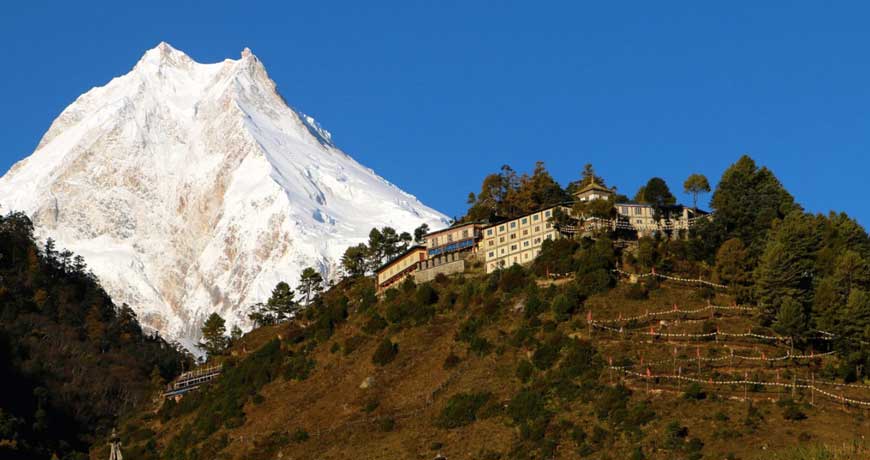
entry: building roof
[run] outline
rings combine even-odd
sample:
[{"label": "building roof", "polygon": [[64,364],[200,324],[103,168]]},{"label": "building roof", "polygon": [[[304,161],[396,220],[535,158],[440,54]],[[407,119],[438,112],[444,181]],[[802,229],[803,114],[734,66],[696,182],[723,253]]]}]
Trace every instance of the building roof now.
[{"label": "building roof", "polygon": [[455,223],[450,226],[440,230],[430,232],[425,235],[425,237],[455,230],[462,227],[469,226],[485,226],[489,224],[488,222],[480,221],[472,221],[474,222]]},{"label": "building roof", "polygon": [[593,191],[600,191],[608,193],[613,193],[613,191],[602,185],[597,183],[593,177],[590,183],[578,191],[573,194],[578,195],[588,192]]},{"label": "building roof", "polygon": [[377,273],[382,271],[396,262],[400,261],[403,258],[417,250],[426,250],[425,246],[419,245],[413,245],[405,251],[397,256],[378,267],[375,271]]},{"label": "building roof", "polygon": [[524,214],[518,216],[513,218],[500,220],[495,222],[492,222],[486,225],[485,225],[484,229],[487,229],[516,220],[518,220],[538,213],[557,208],[563,208],[568,207],[564,204],[557,204],[555,205],[549,206]]}]

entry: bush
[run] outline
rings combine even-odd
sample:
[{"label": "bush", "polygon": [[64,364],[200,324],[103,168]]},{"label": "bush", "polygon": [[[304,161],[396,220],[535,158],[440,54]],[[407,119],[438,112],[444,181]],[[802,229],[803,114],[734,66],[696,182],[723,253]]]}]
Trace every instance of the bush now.
[{"label": "bush", "polygon": [[691,400],[701,400],[706,399],[706,392],[702,389],[701,385],[696,382],[691,382],[687,387],[683,395],[684,399]]},{"label": "bush", "polygon": [[363,411],[366,413],[371,413],[378,408],[380,403],[377,399],[369,399],[363,407]]},{"label": "bush", "polygon": [[447,402],[436,420],[436,425],[442,428],[451,429],[467,425],[477,420],[477,413],[487,402],[491,397],[491,393],[461,393],[453,395]]},{"label": "bush", "polygon": [[534,373],[534,366],[527,360],[523,360],[518,364],[515,375],[523,383],[528,383],[531,379]]},{"label": "bush", "polygon": [[644,300],[649,298],[649,292],[645,286],[640,283],[634,283],[636,284],[631,284],[625,292],[625,298],[631,300]]},{"label": "bush", "polygon": [[363,326],[362,329],[365,333],[372,335],[386,328],[388,324],[384,318],[377,313],[371,314],[371,316]]},{"label": "bush", "polygon": [[444,370],[455,368],[462,361],[457,355],[452,352],[450,352],[445,359],[443,366]]},{"label": "bush", "polygon": [[514,396],[508,405],[507,412],[514,422],[519,423],[523,423],[543,419],[549,419],[550,413],[546,407],[546,400],[544,394],[539,390],[527,389],[523,389]]},{"label": "bush", "polygon": [[344,347],[344,355],[350,355],[362,345],[367,341],[367,337],[360,335],[355,335],[348,338],[344,341],[343,349]]},{"label": "bush", "polygon": [[806,414],[802,411],[797,403],[790,399],[782,399],[777,404],[782,410],[784,419],[792,421],[798,421],[803,420],[807,418]]},{"label": "bush", "polygon": [[396,420],[390,417],[379,419],[378,424],[378,430],[382,432],[390,432],[394,430],[396,425]]},{"label": "bush", "polygon": [[540,370],[546,370],[552,367],[558,359],[562,347],[561,338],[559,335],[551,338],[539,346],[534,353],[532,357],[533,364]]},{"label": "bush", "polygon": [[502,271],[498,281],[498,286],[501,291],[509,293],[524,287],[527,283],[528,275],[522,266],[515,264],[510,267]]},{"label": "bush", "polygon": [[294,432],[292,436],[292,440],[297,443],[301,443],[307,441],[310,437],[308,433],[304,430],[300,428],[297,428]]},{"label": "bush", "polygon": [[438,300],[439,296],[437,291],[433,288],[431,284],[428,283],[418,286],[415,296],[416,303],[423,306],[434,305]]},{"label": "bush", "polygon": [[595,294],[605,292],[614,285],[614,278],[609,269],[602,269],[604,268],[582,273],[578,273],[575,279],[577,285],[584,296],[589,297]]},{"label": "bush", "polygon": [[469,350],[478,356],[485,356],[489,354],[492,350],[492,344],[486,339],[478,336],[474,336],[469,343]]},{"label": "bush", "polygon": [[372,362],[377,365],[383,366],[393,361],[398,353],[398,345],[390,341],[391,340],[386,338],[380,342],[372,357]]},{"label": "bush", "polygon": [[560,322],[568,320],[575,309],[575,306],[565,294],[559,294],[553,300],[551,306],[555,321]]},{"label": "bush", "polygon": [[316,365],[316,363],[313,359],[309,359],[304,353],[295,353],[286,360],[284,371],[284,378],[287,380],[294,380],[301,381],[307,379],[313,369]]}]

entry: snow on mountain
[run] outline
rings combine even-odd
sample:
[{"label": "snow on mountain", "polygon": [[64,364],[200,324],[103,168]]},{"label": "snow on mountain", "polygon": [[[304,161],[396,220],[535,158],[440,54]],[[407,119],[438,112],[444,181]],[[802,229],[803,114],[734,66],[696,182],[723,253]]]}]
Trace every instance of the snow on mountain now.
[{"label": "snow on mountain", "polygon": [[371,227],[388,225],[407,232],[425,222],[433,228],[443,227],[448,219],[363,166],[334,146],[329,132],[307,116],[288,107],[260,61],[246,47],[240,59],[202,65],[164,42],[144,54],[132,71],[82,95],[56,118],[32,155],[13,166],[0,181],[0,204],[3,210],[22,210],[32,217],[40,238],[53,237],[62,246],[82,255],[116,303],[128,302],[145,325],[190,346],[204,318],[216,310],[232,324],[246,325],[246,307],[267,298],[275,284],[283,279],[294,286],[303,267],[316,266],[326,277],[335,276],[336,264],[346,247],[364,241]]}]

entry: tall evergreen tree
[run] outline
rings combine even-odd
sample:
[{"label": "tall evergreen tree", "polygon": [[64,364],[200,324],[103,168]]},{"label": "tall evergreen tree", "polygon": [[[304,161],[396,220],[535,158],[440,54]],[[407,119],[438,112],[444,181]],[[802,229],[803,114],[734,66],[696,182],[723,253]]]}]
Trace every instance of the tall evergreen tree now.
[{"label": "tall evergreen tree", "polygon": [[765,247],[768,233],[774,220],[783,218],[790,212],[800,208],[771,171],[764,167],[759,168],[751,158],[744,155],[724,172],[712,197],[711,206],[715,213],[715,218],[708,222],[703,222],[695,233],[712,256],[725,239],[739,238],[748,249],[753,266],[757,263],[757,255],[762,253]]},{"label": "tall evergreen tree", "polygon": [[815,257],[820,245],[820,227],[817,219],[800,211],[794,211],[776,226],[765,249],[756,272],[756,288],[759,305],[763,308],[765,317],[769,321],[775,318],[783,300],[789,296],[805,308],[810,305],[813,293]]},{"label": "tall evergreen tree", "polygon": [[684,192],[693,195],[693,209],[697,210],[697,201],[699,193],[709,193],[711,189],[709,182],[705,176],[701,174],[694,173],[689,176],[684,183]]},{"label": "tall evergreen tree", "polygon": [[298,290],[305,294],[305,303],[306,305],[310,303],[313,296],[317,296],[323,289],[323,279],[320,273],[312,267],[306,267],[300,275]]},{"label": "tall evergreen tree", "polygon": [[366,245],[361,243],[361,244],[347,248],[341,260],[342,269],[345,275],[350,278],[355,278],[364,276],[367,270],[368,248]]},{"label": "tall evergreen tree", "polygon": [[278,282],[273,290],[271,296],[266,303],[266,307],[270,314],[279,322],[287,319],[291,317],[298,311],[299,307],[295,299],[295,293],[286,282]]},{"label": "tall evergreen tree", "polygon": [[220,355],[224,353],[228,345],[228,339],[226,336],[226,331],[225,320],[216,313],[212,313],[206,320],[203,325],[201,330],[202,334],[202,340],[198,346],[205,351],[211,357]]},{"label": "tall evergreen tree", "polygon": [[790,338],[790,344],[792,350],[797,339],[806,333],[807,329],[807,321],[804,312],[804,306],[796,300],[790,297],[786,297],[782,301],[773,326],[776,331]]}]

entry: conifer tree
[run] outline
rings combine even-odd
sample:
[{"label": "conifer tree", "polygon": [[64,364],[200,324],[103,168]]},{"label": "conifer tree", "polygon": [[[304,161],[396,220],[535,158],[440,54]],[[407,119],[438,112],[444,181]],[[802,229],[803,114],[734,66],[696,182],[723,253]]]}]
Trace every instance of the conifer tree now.
[{"label": "conifer tree", "polygon": [[295,293],[286,282],[283,281],[278,283],[272,292],[271,296],[266,304],[266,309],[275,319],[275,321],[280,322],[293,316],[298,309],[298,305],[295,300]]},{"label": "conifer tree", "polygon": [[803,306],[808,306],[812,302],[815,257],[820,245],[820,228],[815,217],[796,210],[790,214],[776,227],[766,247],[756,272],[756,290],[759,304],[763,308],[765,319],[769,321],[775,318],[784,298],[792,298]]},{"label": "conifer tree", "polygon": [[310,303],[313,296],[317,296],[323,289],[323,279],[320,273],[312,267],[306,267],[300,275],[299,285],[297,289],[305,295],[305,303],[306,305]]},{"label": "conifer tree", "polygon": [[693,195],[693,209],[697,210],[697,198],[700,193],[709,193],[711,189],[709,182],[705,176],[701,174],[694,173],[689,176],[684,183],[684,192]]},{"label": "conifer tree", "polygon": [[796,339],[804,334],[807,329],[807,322],[803,305],[792,297],[785,297],[782,301],[773,326],[776,331],[790,338],[790,345],[793,349]]},{"label": "conifer tree", "polygon": [[216,313],[212,313],[207,319],[203,325],[201,330],[202,334],[202,340],[199,345],[210,357],[216,356],[224,353],[228,345],[228,338],[225,336],[226,332],[225,321],[221,316]]}]

